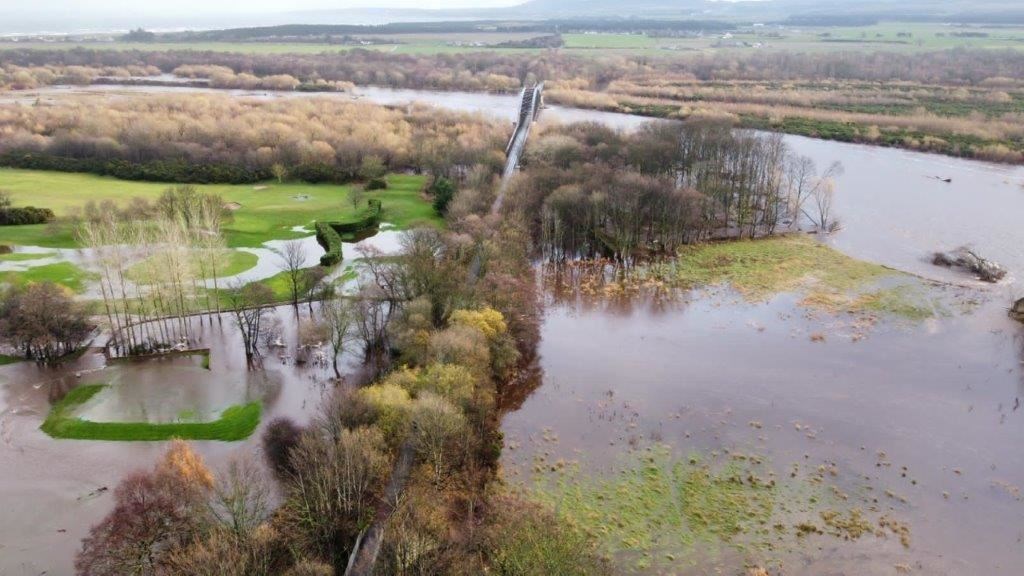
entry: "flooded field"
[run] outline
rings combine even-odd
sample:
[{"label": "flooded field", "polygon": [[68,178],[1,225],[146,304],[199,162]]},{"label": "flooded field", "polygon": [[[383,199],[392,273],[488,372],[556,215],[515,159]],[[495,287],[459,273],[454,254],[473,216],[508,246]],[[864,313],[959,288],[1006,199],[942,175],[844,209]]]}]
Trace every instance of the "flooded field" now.
[{"label": "flooded field", "polygon": [[[920,574],[1016,574],[1024,558],[1024,506],[1019,489],[1024,476],[1024,457],[1018,447],[1024,434],[1022,343],[1019,327],[1010,324],[1000,298],[981,305],[974,313],[914,323],[883,319],[863,340],[853,341],[843,330],[843,320],[827,314],[810,314],[785,293],[766,303],[750,304],[732,294],[695,292],[675,301],[592,302],[550,299],[540,347],[541,386],[504,419],[506,475],[586,523],[586,516],[572,506],[579,491],[600,498],[592,479],[621,479],[632,472],[644,450],[664,446],[680,462],[695,457],[717,469],[742,454],[779,479],[780,488],[767,522],[782,524],[766,545],[754,545],[755,527],[710,539],[696,547],[684,537],[650,549],[629,540],[639,532],[667,531],[675,521],[653,514],[622,533],[612,529],[606,543],[625,552],[628,567],[643,573],[739,573],[745,562],[780,567],[787,574],[894,574],[907,567]],[[799,536],[801,522],[822,527],[821,512],[862,510],[873,530],[884,515],[909,527],[907,547],[894,534],[864,536],[852,542],[830,535]],[[713,552],[701,565],[667,561],[658,551],[692,560],[694,549]],[[828,490],[814,501],[792,495],[810,487]],[[825,469],[824,481],[813,476]]]},{"label": "flooded field", "polygon": [[[262,419],[255,433],[243,442],[192,442],[213,469],[220,469],[233,458],[261,458],[258,454],[260,430],[272,419],[283,415],[305,424],[315,413],[334,373],[329,367],[295,364],[296,324],[291,306],[274,310],[287,347],[264,358],[263,371],[248,371],[234,320],[225,314],[222,322],[192,320],[203,346],[211,347],[209,370],[198,358],[190,357],[120,363],[107,366],[102,354],[95,350],[59,370],[47,369],[26,362],[0,367],[0,469],[0,490],[4,495],[4,522],[0,523],[0,575],[72,574],[73,555],[89,528],[108,512],[112,504],[111,492],[124,475],[136,469],[150,468],[166,451],[166,442],[119,442],[53,439],[39,429],[52,404],[69,389],[81,384],[102,383],[110,386],[82,408],[79,416],[96,421],[206,421],[230,405],[251,401],[262,402]],[[309,319],[305,307],[300,308],[304,320]]]},{"label": "flooded field", "polygon": [[[945,307],[932,317],[911,319],[881,313],[855,331],[847,314],[809,309],[791,292],[752,302],[725,288],[686,292],[669,297],[587,298],[548,287],[537,378],[504,418],[503,471],[510,486],[531,492],[594,533],[622,571],[649,574],[738,574],[755,564],[788,574],[1018,574],[1024,562],[1024,451],[1024,330],[1005,316],[1024,269],[1024,169],[916,153],[786,136],[793,151],[813,158],[820,170],[839,160],[846,170],[836,181],[835,212],[844,227],[824,241],[845,254],[951,284],[930,286]],[[121,383],[89,414],[180,418],[184,409],[206,418],[227,403],[261,399],[264,423],[280,414],[306,421],[320,401],[328,371],[270,357],[265,373],[247,373],[240,351],[227,352],[222,342],[236,336],[226,320],[224,332],[210,327],[213,353],[208,377],[188,360],[99,370],[101,359],[93,353],[58,375],[24,363],[0,368],[0,486],[10,507],[0,528],[0,574],[67,573],[80,537],[110,508],[109,488],[128,470],[149,466],[162,452],[165,444],[55,441],[37,429],[51,402],[70,386],[98,378]],[[418,101],[513,119],[516,97],[360,88],[356,96],[380,103]],[[1009,269],[1011,278],[993,287],[929,263],[930,252],[968,245]],[[544,121],[595,120],[628,130],[647,118],[552,107],[542,113]],[[240,444],[199,442],[196,447],[215,466],[256,450],[258,433]],[[195,89],[96,87],[18,94],[17,98],[52,98],[75,92],[128,93]],[[273,274],[269,249],[248,278]],[[253,97],[300,97],[304,94],[237,93]],[[394,245],[394,235],[380,235],[383,248]]]}]

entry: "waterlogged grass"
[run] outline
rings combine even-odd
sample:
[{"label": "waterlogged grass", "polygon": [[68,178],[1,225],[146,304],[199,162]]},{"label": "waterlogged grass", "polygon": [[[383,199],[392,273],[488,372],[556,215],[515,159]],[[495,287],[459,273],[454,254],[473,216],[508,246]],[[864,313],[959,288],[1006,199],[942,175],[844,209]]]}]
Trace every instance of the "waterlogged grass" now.
[{"label": "waterlogged grass", "polygon": [[753,549],[769,547],[775,530],[770,524],[782,495],[774,480],[761,475],[762,470],[750,462],[730,462],[720,466],[709,466],[696,457],[683,461],[671,456],[666,447],[647,449],[610,477],[597,479],[582,477],[576,472],[569,472],[554,479],[541,480],[534,496],[560,513],[568,523],[597,541],[603,553],[640,570],[675,564],[698,547],[705,551],[724,546]]},{"label": "waterlogged grass", "polygon": [[937,307],[930,299],[923,283],[908,275],[871,263],[849,257],[811,238],[799,234],[759,240],[711,243],[685,247],[680,250],[677,258],[671,262],[653,265],[643,271],[642,276],[672,285],[688,288],[719,285],[727,285],[750,301],[764,301],[780,293],[791,292],[801,294],[803,305],[834,312],[890,314],[912,320],[922,320],[935,315]]},{"label": "waterlogged grass", "polygon": [[794,463],[789,473],[776,475],[771,466],[757,455],[739,453],[694,455],[682,460],[666,445],[657,445],[629,454],[610,474],[594,477],[582,474],[576,466],[534,468],[538,475],[531,493],[533,498],[556,512],[572,531],[588,536],[595,544],[600,555],[618,566],[617,573],[676,573],[685,566],[688,572],[711,558],[739,555],[749,562],[772,564],[782,555],[807,548],[806,537],[828,537],[846,541],[872,536],[883,538],[895,535],[908,547],[910,527],[876,508],[872,488],[848,495],[833,482],[839,471],[831,463],[808,468]]},{"label": "waterlogged grass", "polygon": [[923,292],[923,288],[905,285],[879,290],[861,295],[855,302],[855,306],[871,311],[898,316],[909,320],[920,321],[945,314],[945,310],[938,305]]},{"label": "waterlogged grass", "polygon": [[21,262],[44,259],[56,256],[57,252],[44,252],[40,253],[20,253],[0,254],[0,262]]},{"label": "waterlogged grass", "polygon": [[[358,212],[350,200],[354,185],[267,182],[259,185],[196,185],[199,190],[220,195],[226,203],[240,204],[223,228],[229,247],[258,247],[268,240],[301,238],[313,233],[293,231],[296,226],[311,227],[315,220],[347,220]],[[125,206],[135,197],[155,201],[165,189],[176,184],[129,181],[87,174],[0,168],[0,182],[11,194],[14,205],[32,205],[53,210],[59,217],[72,215],[90,201],[109,200]],[[404,229],[421,225],[441,227],[444,221],[434,210],[430,201],[423,196],[424,176],[395,174],[387,176],[388,189],[364,193],[365,198],[379,198],[383,206],[382,220]],[[73,226],[58,222],[46,225],[0,227],[0,244],[29,245],[72,248],[77,246]]]},{"label": "waterlogged grass", "polygon": [[87,384],[73,389],[61,400],[54,405],[40,429],[52,437],[64,439],[82,439],[116,441],[161,441],[176,438],[195,440],[237,441],[249,437],[258,425],[261,414],[260,402],[231,406],[222,412],[219,419],[211,422],[186,422],[164,423],[132,422],[94,422],[74,417],[73,411],[107,387],[103,384]]},{"label": "waterlogged grass", "polygon": [[68,262],[60,262],[52,264],[29,268],[23,271],[0,272],[0,283],[8,283],[19,286],[35,283],[46,282],[52,282],[63,286],[74,292],[79,293],[83,291],[87,283],[93,279],[94,275]]},{"label": "waterlogged grass", "polygon": [[[237,250],[230,250],[218,255],[217,270],[218,277],[222,278],[237,275],[256,266],[258,258],[255,254]],[[144,261],[135,264],[127,269],[126,274],[127,278],[134,281],[144,281],[152,268],[152,263]],[[207,266],[204,271],[204,264],[197,261],[191,263],[197,279],[203,280],[212,278],[212,270]],[[205,271],[206,277],[202,277]]]}]

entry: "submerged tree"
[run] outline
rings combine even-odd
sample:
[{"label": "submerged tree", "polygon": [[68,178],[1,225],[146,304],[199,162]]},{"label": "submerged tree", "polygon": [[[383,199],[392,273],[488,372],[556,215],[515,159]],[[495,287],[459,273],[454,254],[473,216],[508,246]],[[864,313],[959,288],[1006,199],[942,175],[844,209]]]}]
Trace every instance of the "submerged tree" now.
[{"label": "submerged tree", "polygon": [[305,250],[302,241],[298,240],[291,240],[284,243],[283,248],[278,253],[282,260],[280,264],[280,268],[285,274],[289,290],[291,303],[298,314],[298,304],[299,298],[303,291],[303,272],[306,259]]},{"label": "submerged tree", "polygon": [[251,283],[243,286],[236,286],[230,289],[228,295],[232,312],[243,341],[247,362],[252,366],[260,356],[259,347],[259,341],[266,328],[264,321],[269,306],[273,299],[273,291],[262,283]]},{"label": "submerged tree", "polygon": [[18,350],[27,358],[42,363],[51,363],[80,349],[95,329],[84,307],[72,299],[62,287],[49,282],[30,284],[24,288],[10,288],[0,294],[0,339]]},{"label": "submerged tree", "polygon": [[328,329],[332,355],[332,366],[337,378],[341,378],[338,362],[348,343],[353,336],[353,330],[356,320],[355,306],[352,300],[339,295],[322,302],[320,308],[324,321]]}]

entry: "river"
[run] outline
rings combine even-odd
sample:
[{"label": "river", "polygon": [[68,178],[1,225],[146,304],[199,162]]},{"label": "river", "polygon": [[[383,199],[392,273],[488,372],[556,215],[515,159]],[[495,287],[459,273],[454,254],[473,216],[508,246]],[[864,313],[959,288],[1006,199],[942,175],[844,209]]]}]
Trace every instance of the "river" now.
[{"label": "river", "polygon": [[[968,161],[906,151],[785,136],[792,150],[813,159],[821,170],[839,160],[846,170],[836,179],[835,212],[844,227],[823,241],[850,255],[937,280],[957,282],[978,302],[965,312],[957,309],[921,322],[879,321],[864,339],[850,338],[840,317],[807,313],[792,294],[781,294],[767,302],[749,303],[727,292],[695,292],[667,302],[640,298],[625,302],[589,301],[547,292],[536,388],[503,422],[507,442],[502,466],[511,484],[527,487],[559,476],[546,465],[559,460],[575,462],[586,478],[614,478],[630,455],[646,447],[666,444],[674,455],[755,453],[781,476],[792,467],[829,470],[829,485],[869,512],[888,514],[909,526],[909,540],[868,535],[851,541],[815,535],[802,540],[783,539],[770,553],[715,544],[699,563],[628,564],[628,569],[646,573],[739,573],[745,562],[770,559],[790,574],[1017,574],[1024,563],[1024,454],[1019,447],[1024,438],[1024,345],[1020,327],[1006,318],[1005,309],[1024,269],[1024,168]],[[76,498],[100,486],[114,486],[125,470],[155,461],[162,445],[54,442],[37,430],[52,393],[29,366],[0,367],[3,382],[0,463],[5,470],[0,486],[21,522],[0,527],[0,573],[26,574],[48,569],[61,574],[85,529],[109,508],[109,495],[80,501]],[[517,97],[360,88],[357,97],[384,104],[418,101],[515,120]],[[248,388],[272,391],[265,417],[286,413],[305,420],[319,397],[319,375],[283,364],[267,371],[279,384],[250,383]],[[967,245],[1010,269],[1010,279],[992,288],[928,262],[931,251]],[[648,119],[550,106],[542,111],[541,122],[592,120],[629,130]],[[239,444],[197,443],[201,452],[219,465],[231,454],[255,451],[256,438]],[[50,89],[18,98],[58,98],[68,92],[134,93],[154,88],[93,87],[69,90]],[[251,97],[302,97],[306,94],[239,93]],[[62,560],[40,560],[46,550],[61,550]],[[229,363],[213,369],[242,369]]]}]

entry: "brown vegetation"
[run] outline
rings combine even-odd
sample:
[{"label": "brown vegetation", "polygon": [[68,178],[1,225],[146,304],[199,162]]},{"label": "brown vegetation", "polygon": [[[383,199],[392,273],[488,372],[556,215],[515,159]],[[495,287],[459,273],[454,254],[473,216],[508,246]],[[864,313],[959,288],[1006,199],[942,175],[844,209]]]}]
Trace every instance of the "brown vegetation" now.
[{"label": "brown vegetation", "polygon": [[83,346],[95,328],[91,322],[84,306],[77,302],[61,287],[52,283],[38,283],[23,288],[15,287],[0,291],[0,342],[8,345],[26,358],[42,363],[51,363],[68,354],[74,353]]},{"label": "brown vegetation", "polygon": [[[500,169],[507,130],[478,115],[439,112],[432,108],[415,106],[401,110],[328,99],[301,99],[286,101],[245,100],[216,95],[190,96],[155,96],[112,100],[87,96],[50,106],[0,105],[0,155],[6,163],[30,166],[35,162],[44,162],[40,167],[104,173],[114,170],[116,176],[182,181],[198,174],[204,181],[252,181],[272,178],[280,165],[294,178],[314,181],[358,178],[368,157],[390,170],[417,168],[443,175],[457,174],[480,162]],[[196,166],[213,167],[205,171],[196,171]]]}]

